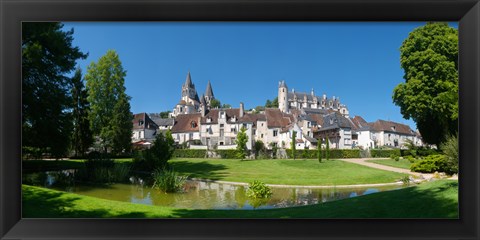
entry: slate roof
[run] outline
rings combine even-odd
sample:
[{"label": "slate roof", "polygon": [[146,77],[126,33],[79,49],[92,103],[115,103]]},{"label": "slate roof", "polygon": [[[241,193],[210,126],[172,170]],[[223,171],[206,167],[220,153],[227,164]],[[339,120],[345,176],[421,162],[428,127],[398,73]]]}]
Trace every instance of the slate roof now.
[{"label": "slate roof", "polygon": [[344,128],[349,128],[354,129],[356,128],[352,122],[348,119],[339,113],[335,112],[324,116],[323,120],[323,124],[321,128],[318,129],[318,131],[322,131],[331,129]]},{"label": "slate roof", "polygon": [[211,85],[210,81],[209,79],[205,93],[205,96],[214,97],[213,91]]},{"label": "slate roof", "polygon": [[284,80],[282,80],[281,82],[280,80],[279,87],[280,88],[281,87],[288,88]]},{"label": "slate roof", "polygon": [[317,114],[326,115],[333,112],[335,111],[331,109],[320,109],[306,108],[301,109],[307,114]]},{"label": "slate roof", "polygon": [[377,120],[376,122],[372,123],[372,127],[374,131],[382,131],[396,133],[415,136],[416,134],[409,126],[404,124],[393,122],[394,121]]},{"label": "slate roof", "polygon": [[190,70],[187,75],[186,80],[184,86],[188,86],[189,87],[194,88],[194,86],[191,79]]},{"label": "slate roof", "polygon": [[[173,124],[172,130],[171,128],[172,133],[196,132],[200,131],[199,130],[199,122],[201,117],[201,113],[196,113],[194,114],[181,114],[176,116],[174,126]],[[194,125],[192,128],[192,123],[194,123]]]},{"label": "slate roof", "polygon": [[303,137],[307,140],[312,143],[317,143],[317,139],[311,137],[307,135],[303,134]]},{"label": "slate roof", "polygon": [[322,114],[308,114],[308,115],[313,121],[311,122],[316,122],[317,125],[323,126],[324,119]]},{"label": "slate roof", "polygon": [[174,120],[175,122],[174,118],[153,118],[152,120],[159,126],[173,126],[174,124]]},{"label": "slate roof", "polygon": [[158,125],[153,121],[150,118],[147,113],[139,113],[133,115],[132,123],[134,131],[135,130],[146,129],[150,129],[154,130],[158,128]]}]

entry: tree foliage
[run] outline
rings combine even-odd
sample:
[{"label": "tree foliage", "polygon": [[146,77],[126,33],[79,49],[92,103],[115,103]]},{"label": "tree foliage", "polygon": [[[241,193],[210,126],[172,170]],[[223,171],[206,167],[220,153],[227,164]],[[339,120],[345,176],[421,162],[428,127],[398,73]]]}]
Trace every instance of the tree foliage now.
[{"label": "tree foliage", "polygon": [[237,146],[236,148],[237,152],[237,157],[243,159],[246,157],[247,148],[246,145],[248,141],[248,136],[246,132],[246,128],[244,127],[242,127],[237,135],[237,137],[235,142]]},{"label": "tree foliage", "polygon": [[212,99],[210,102],[210,107],[213,108],[219,108],[221,107],[221,103],[220,101],[216,99]]},{"label": "tree foliage", "polygon": [[322,138],[320,138],[318,139],[317,152],[317,157],[319,162],[321,163],[322,161]]},{"label": "tree foliage", "polygon": [[278,103],[278,97],[275,97],[272,101],[268,100],[267,100],[265,104],[265,108],[278,108],[279,104]]},{"label": "tree foliage", "polygon": [[[129,150],[131,146],[130,140],[132,132],[132,119],[133,115],[130,111],[129,97],[125,92],[124,79],[127,73],[123,68],[118,55],[114,50],[109,50],[106,54],[99,59],[97,63],[92,62],[88,67],[86,76],[87,86],[89,93],[88,99],[91,105],[91,112],[90,116],[91,128],[94,134],[100,138],[101,144],[105,151],[111,149],[114,153],[118,153]],[[129,141],[125,141],[128,137]]]},{"label": "tree foliage", "polygon": [[457,131],[458,119],[458,31],[450,27],[445,23],[427,23],[427,24],[412,31],[404,41],[400,49],[401,56],[400,57],[401,66],[405,72],[404,76],[405,82],[396,86],[393,92],[393,102],[400,107],[403,117],[407,119],[413,119],[417,124],[417,126],[425,142],[438,145],[444,141],[446,136],[453,134]]},{"label": "tree foliage", "polygon": [[295,157],[296,153],[296,133],[297,135],[296,131],[292,131],[291,147],[292,157],[295,161],[296,155]]},{"label": "tree foliage", "polygon": [[168,160],[170,160],[173,155],[175,150],[174,141],[170,130],[167,130],[166,134],[164,135],[160,132],[156,137],[151,148],[140,152],[134,157],[134,168],[138,170],[154,171],[156,169],[166,169],[168,165]]},{"label": "tree foliage", "polygon": [[64,156],[69,148],[72,128],[72,118],[71,114],[72,100],[70,92],[71,78],[65,76],[75,69],[76,60],[86,58],[87,54],[81,52],[79,48],[72,45],[74,30],[62,31],[63,24],[52,22],[23,22],[22,27],[22,129],[22,146],[37,148],[44,152],[49,152],[56,157]]},{"label": "tree foliage", "polygon": [[81,69],[77,69],[72,79],[72,89],[73,109],[72,108],[73,119],[72,150],[74,150],[74,155],[77,156],[79,155],[82,156],[87,152],[88,148],[92,145],[93,141],[92,133],[90,129],[89,112],[90,106],[88,100],[87,101],[88,94],[83,82],[82,77]]},{"label": "tree foliage", "polygon": [[326,153],[325,151],[326,160],[329,160],[330,156],[330,150],[329,141],[328,137],[325,139],[326,143]]},{"label": "tree foliage", "polygon": [[259,140],[256,140],[254,144],[255,158],[257,158],[260,152],[261,151],[265,149],[265,145],[264,145],[263,141]]}]

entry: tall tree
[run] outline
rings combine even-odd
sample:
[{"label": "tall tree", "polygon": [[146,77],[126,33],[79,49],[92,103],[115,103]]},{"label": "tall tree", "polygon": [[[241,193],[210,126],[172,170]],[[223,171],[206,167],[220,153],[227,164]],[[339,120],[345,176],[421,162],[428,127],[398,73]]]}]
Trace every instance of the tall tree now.
[{"label": "tall tree", "polygon": [[76,60],[86,58],[87,54],[81,52],[79,48],[72,45],[74,30],[64,31],[62,23],[48,22],[37,23],[31,22],[24,22],[22,26],[22,132],[22,146],[37,148],[44,152],[49,152],[56,157],[64,156],[68,150],[72,128],[72,118],[71,114],[72,100],[70,93],[71,79],[67,75],[75,69]]},{"label": "tall tree", "polygon": [[404,118],[414,120],[425,142],[438,145],[444,141],[446,136],[454,134],[457,130],[458,124],[458,32],[455,28],[449,27],[447,23],[427,23],[427,24],[412,31],[404,41],[400,49],[400,63],[405,72],[404,76],[405,82],[396,86],[393,92],[393,102],[400,107],[401,112]]},{"label": "tall tree", "polygon": [[292,157],[295,161],[296,157],[296,137],[297,133],[296,131],[292,131],[291,147]]},{"label": "tall tree", "polygon": [[321,163],[322,161],[322,138],[319,138],[318,140],[317,153],[317,157],[319,162]]},{"label": "tall tree", "polygon": [[99,137],[102,146],[105,152],[111,150],[116,153],[129,150],[131,143],[126,141],[127,135],[130,140],[132,132],[132,115],[130,111],[129,97],[125,92],[124,79],[126,74],[118,55],[114,50],[109,50],[106,54],[99,59],[97,63],[93,62],[88,66],[87,73],[85,77],[89,94],[88,99],[91,105],[90,121],[92,130],[95,136]]},{"label": "tall tree", "polygon": [[73,148],[75,156],[81,155],[80,156],[84,155],[93,142],[93,138],[92,133],[90,129],[90,122],[88,117],[89,109],[89,103],[87,99],[88,94],[83,82],[82,77],[81,69],[78,68],[75,73],[72,79],[72,91],[73,107],[72,109],[73,119],[72,150]]},{"label": "tall tree", "polygon": [[278,97],[275,97],[272,101],[268,100],[267,100],[265,104],[265,108],[278,108],[279,104],[278,103]]},{"label": "tall tree", "polygon": [[242,127],[237,135],[236,141],[235,142],[237,145],[236,149],[237,151],[237,157],[243,159],[246,157],[246,153],[247,149],[246,145],[248,141],[248,136],[246,132],[246,128],[244,127]]}]

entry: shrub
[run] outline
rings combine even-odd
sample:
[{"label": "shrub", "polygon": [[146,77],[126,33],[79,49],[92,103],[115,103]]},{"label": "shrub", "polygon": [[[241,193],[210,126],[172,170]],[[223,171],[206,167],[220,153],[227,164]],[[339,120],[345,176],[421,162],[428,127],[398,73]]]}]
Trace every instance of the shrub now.
[{"label": "shrub", "polygon": [[175,149],[174,146],[174,141],[169,130],[164,137],[162,133],[158,134],[151,148],[136,153],[133,160],[134,168],[139,170],[152,171],[155,169],[162,169],[167,167],[168,161],[173,155]]},{"label": "shrub", "polygon": [[78,181],[84,181],[93,183],[106,184],[121,182],[125,182],[130,174],[130,165],[126,163],[117,163],[112,159],[110,159],[107,155],[99,153],[94,153],[89,155],[91,157],[85,161],[84,160],[85,167],[78,171]]},{"label": "shrub", "polygon": [[416,172],[428,173],[432,173],[436,171],[442,172],[451,173],[449,165],[446,156],[442,155],[431,155],[429,156],[428,156],[424,159],[416,162],[411,165],[410,170]]},{"label": "shrub", "polygon": [[225,150],[216,150],[216,153],[223,159],[240,159],[238,155],[236,154],[238,153],[237,150],[233,149],[229,149]]},{"label": "shrub", "polygon": [[387,158],[393,156],[401,156],[400,149],[385,150],[383,149],[373,149],[371,150],[371,155],[374,159],[375,157],[382,158]]},{"label": "shrub", "polygon": [[447,137],[445,142],[441,144],[441,148],[447,159],[449,167],[449,172],[456,173],[458,173],[458,157],[459,153],[458,140],[458,136],[456,135],[452,135]]},{"label": "shrub", "polygon": [[152,176],[153,182],[154,180],[153,187],[157,188],[166,193],[172,193],[181,191],[187,179],[187,176],[181,176],[176,172],[170,169],[157,169],[153,172]]},{"label": "shrub", "polygon": [[260,181],[256,180],[254,180],[254,181],[250,183],[247,192],[247,197],[253,199],[261,199],[270,198],[272,194],[271,188],[269,187],[264,183]]},{"label": "shrub", "polygon": [[263,151],[264,151],[265,147],[263,141],[259,140],[256,140],[254,144],[255,158],[257,158],[258,157],[260,152]]},{"label": "shrub", "polygon": [[[360,150],[358,149],[332,149],[328,152],[330,152],[330,158],[359,158],[360,156]],[[298,158],[311,159],[318,159],[318,155],[319,153],[318,149],[314,149],[310,150],[308,149],[304,149],[306,150],[297,150],[296,153],[296,157]],[[324,150],[321,151],[321,156],[326,158],[327,152]],[[292,156],[292,153],[290,149],[285,150],[287,151],[288,156]]]},{"label": "shrub", "polygon": [[200,149],[175,149],[173,155],[173,157],[178,158],[205,158],[206,156],[206,150]]}]

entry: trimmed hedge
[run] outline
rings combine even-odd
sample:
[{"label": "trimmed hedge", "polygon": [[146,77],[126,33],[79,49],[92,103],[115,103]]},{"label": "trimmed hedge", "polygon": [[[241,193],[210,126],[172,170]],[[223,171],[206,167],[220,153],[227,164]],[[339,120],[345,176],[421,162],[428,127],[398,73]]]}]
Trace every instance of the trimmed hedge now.
[{"label": "trimmed hedge", "polygon": [[[330,149],[330,159],[339,158],[360,158],[360,150],[358,149]],[[296,158],[307,159],[317,159],[318,150],[316,149],[309,149],[307,150],[296,150]],[[326,149],[322,149],[322,158],[326,160]],[[291,149],[286,149],[288,157],[292,157],[292,153]]]},{"label": "trimmed hedge", "polygon": [[229,149],[227,150],[217,150],[215,151],[219,156],[220,154],[220,158],[225,159],[240,159],[237,155],[237,150],[235,149]]},{"label": "trimmed hedge", "polygon": [[414,150],[410,150],[404,149],[400,150],[401,152],[401,156],[412,156],[416,157],[417,156],[421,156],[425,157],[426,156],[433,155],[442,154],[442,152],[438,150],[435,149],[419,148]]},{"label": "trimmed hedge", "polygon": [[200,149],[175,149],[174,154],[173,152],[173,157],[178,158],[205,158],[206,156],[206,150]]},{"label": "trimmed hedge", "polygon": [[415,172],[428,173],[432,173],[436,171],[441,172],[445,172],[449,174],[455,173],[455,171],[449,163],[445,155],[430,155],[424,159],[416,162],[411,165],[410,170]]},{"label": "trimmed hedge", "polygon": [[371,151],[370,149],[371,157],[376,158],[390,158],[392,155],[396,157],[399,156],[397,157],[401,156],[401,152],[400,149],[385,150],[381,149],[372,149]]}]

